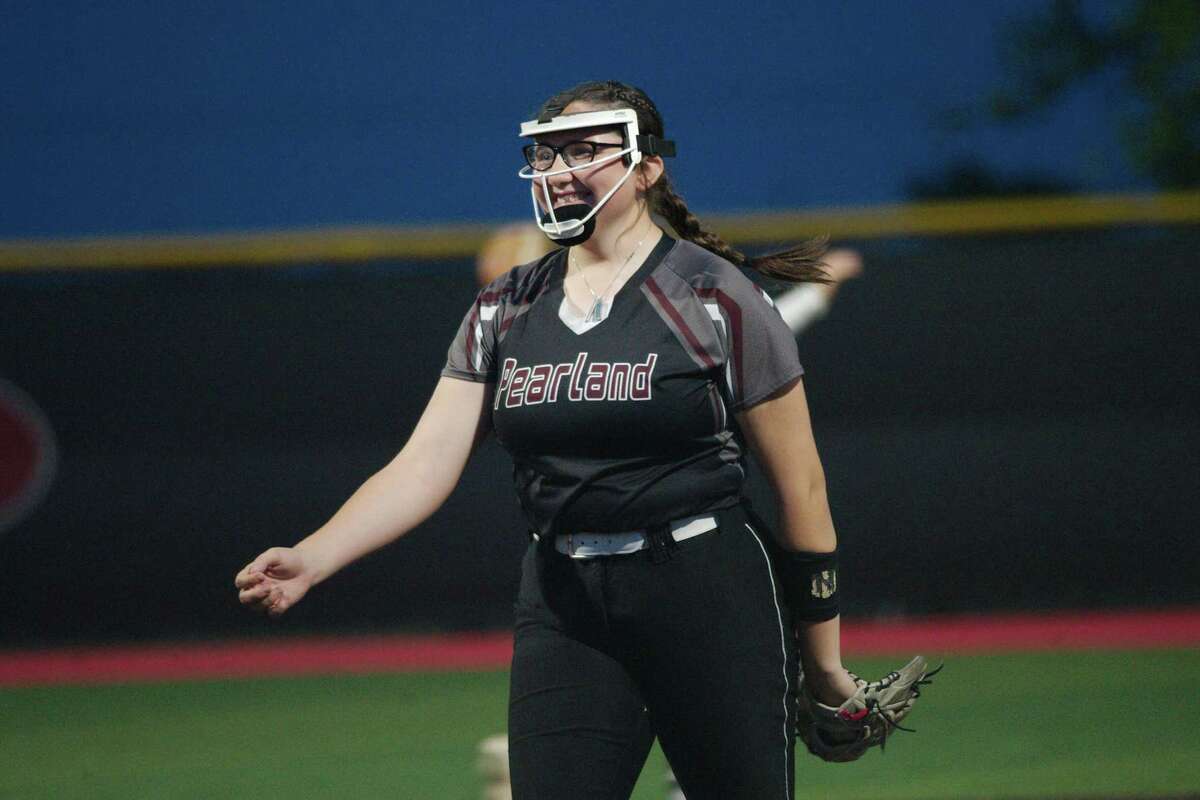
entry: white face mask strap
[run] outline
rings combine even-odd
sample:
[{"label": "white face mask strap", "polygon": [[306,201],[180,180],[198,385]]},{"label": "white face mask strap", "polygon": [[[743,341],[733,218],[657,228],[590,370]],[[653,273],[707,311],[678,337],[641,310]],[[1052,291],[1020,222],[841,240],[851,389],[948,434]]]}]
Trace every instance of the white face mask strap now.
[{"label": "white face mask strap", "polygon": [[[532,179],[531,193],[535,218],[540,229],[546,234],[552,236],[564,234],[564,225],[569,230],[575,230],[581,227],[596,214],[630,176],[636,168],[636,164],[630,164],[626,172],[621,178],[593,207],[582,219],[559,222],[554,212],[546,182],[541,174]],[[551,219],[551,223],[545,224],[540,221],[542,214],[538,204],[536,188],[540,181],[546,203],[545,207]],[[584,168],[577,167],[570,170],[564,170],[554,174]]]},{"label": "white face mask strap", "polygon": [[[546,181],[535,177],[531,181],[531,197],[535,220],[544,233],[551,234],[557,234],[561,233],[562,224],[558,222],[554,211]],[[545,200],[545,207],[552,221],[552,225],[544,225],[541,221],[542,215],[537,196],[537,188],[540,182]]]},{"label": "white face mask strap", "polygon": [[[518,176],[531,181],[531,195],[534,217],[540,229],[549,236],[563,235],[565,226],[570,230],[576,229],[592,216],[595,212],[627,178],[635,164],[631,164],[630,169],[613,190],[608,193],[584,220],[570,220],[566,222],[559,222],[554,210],[547,182],[548,177],[571,173],[602,165],[633,152],[633,148],[625,148],[618,152],[593,161],[586,164],[548,172],[534,172],[531,166],[525,166],[518,171]],[[536,187],[540,184],[545,205],[539,206]],[[551,223],[547,224],[542,223],[543,207],[550,216]]]},{"label": "white face mask strap", "polygon": [[631,164],[626,172],[622,177],[603,197],[584,218],[580,220],[581,224],[585,223],[600,210],[600,209],[607,201],[624,183],[634,171],[636,164]]}]

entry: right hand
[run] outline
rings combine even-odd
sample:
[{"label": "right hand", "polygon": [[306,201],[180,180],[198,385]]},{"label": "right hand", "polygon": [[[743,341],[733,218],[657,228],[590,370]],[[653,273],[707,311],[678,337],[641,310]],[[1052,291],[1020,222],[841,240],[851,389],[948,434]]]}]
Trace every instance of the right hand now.
[{"label": "right hand", "polygon": [[235,585],[239,591],[239,599],[242,604],[273,617],[278,617],[300,601],[315,582],[315,575],[310,565],[306,563],[303,551],[293,548],[274,547],[262,553],[239,572],[235,579]]}]

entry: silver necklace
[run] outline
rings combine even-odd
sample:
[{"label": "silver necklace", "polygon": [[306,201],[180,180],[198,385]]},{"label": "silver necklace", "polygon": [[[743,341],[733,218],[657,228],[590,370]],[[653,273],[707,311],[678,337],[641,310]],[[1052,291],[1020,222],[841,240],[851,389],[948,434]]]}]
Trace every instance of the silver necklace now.
[{"label": "silver necklace", "polygon": [[600,322],[604,317],[604,302],[603,298],[609,291],[646,239],[645,235],[635,246],[620,267],[602,293],[598,295],[591,287],[585,273],[574,259],[574,248],[571,248],[570,255],[584,281],[586,287],[593,298],[593,303],[585,317],[585,322]]}]

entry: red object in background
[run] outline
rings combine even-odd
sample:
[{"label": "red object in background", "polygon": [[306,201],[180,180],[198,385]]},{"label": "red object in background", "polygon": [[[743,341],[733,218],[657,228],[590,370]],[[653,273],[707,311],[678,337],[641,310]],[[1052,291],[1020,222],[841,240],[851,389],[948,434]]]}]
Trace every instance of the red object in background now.
[{"label": "red object in background", "polygon": [[[507,669],[512,655],[512,635],[506,632],[413,636],[397,635],[279,638],[175,644],[169,643],[0,651],[0,687],[70,684],[105,684],[143,681],[224,679],[283,676]],[[1200,607],[1156,610],[1054,612],[900,619],[889,621],[843,620],[843,652],[850,656],[908,655],[918,651],[937,661],[948,655],[1077,650],[1132,650],[1152,648],[1193,648],[1200,645]]]},{"label": "red object in background", "polygon": [[56,446],[52,430],[45,415],[28,395],[9,382],[0,380],[0,533],[14,526],[30,512],[44,497],[54,475],[56,463]]}]

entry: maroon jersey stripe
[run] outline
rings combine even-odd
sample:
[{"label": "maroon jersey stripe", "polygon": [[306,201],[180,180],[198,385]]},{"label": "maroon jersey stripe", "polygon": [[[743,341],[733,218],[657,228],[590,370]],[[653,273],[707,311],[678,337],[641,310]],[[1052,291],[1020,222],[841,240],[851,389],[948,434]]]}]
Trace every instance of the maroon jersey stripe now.
[{"label": "maroon jersey stripe", "polygon": [[479,304],[477,303],[469,314],[464,344],[467,364],[474,366],[474,351],[477,345],[476,340],[476,326],[479,321]]},{"label": "maroon jersey stripe", "polygon": [[643,284],[653,294],[659,305],[683,335],[691,348],[700,358],[706,368],[714,367],[715,363],[705,350],[687,323],[666,297],[653,277],[648,277]]},{"label": "maroon jersey stripe", "polygon": [[730,330],[730,344],[731,354],[734,364],[734,379],[736,383],[736,396],[740,396],[743,390],[744,384],[743,380],[742,331],[741,309],[735,300],[721,290],[713,287],[702,287],[697,289],[697,293],[702,297],[710,297],[716,300],[728,319]]}]

